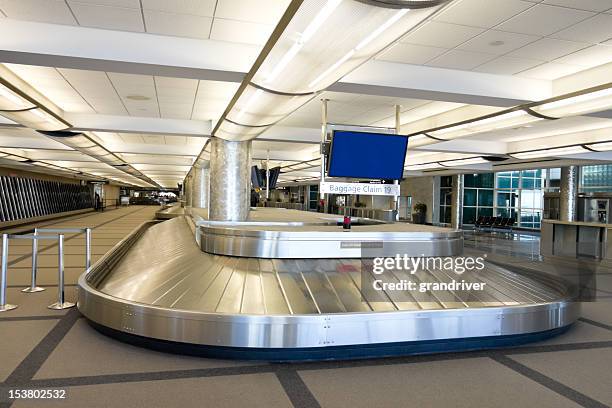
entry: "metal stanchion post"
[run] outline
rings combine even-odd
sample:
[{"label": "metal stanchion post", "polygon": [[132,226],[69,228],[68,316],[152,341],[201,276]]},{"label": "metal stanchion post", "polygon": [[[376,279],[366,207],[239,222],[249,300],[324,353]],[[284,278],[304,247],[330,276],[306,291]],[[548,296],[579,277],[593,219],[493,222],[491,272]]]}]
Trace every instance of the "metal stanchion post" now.
[{"label": "metal stanchion post", "polygon": [[64,245],[64,235],[60,234],[58,237],[58,302],[57,302],[47,307],[50,309],[58,310],[70,308],[75,306],[75,303],[70,302],[66,302],[64,298],[64,259],[63,255]]},{"label": "metal stanchion post", "polygon": [[22,289],[22,292],[31,293],[39,292],[45,290],[45,288],[39,287],[36,285],[37,273],[37,263],[38,241],[36,237],[38,234],[37,228],[34,228],[34,234],[35,238],[32,238],[32,269],[31,284],[29,288]]},{"label": "metal stanchion post", "polygon": [[92,232],[91,228],[87,228],[85,229],[86,235],[86,272],[91,266],[91,232]]},{"label": "metal stanchion post", "polygon": [[2,261],[1,266],[0,289],[0,312],[8,311],[17,308],[17,305],[7,304],[6,301],[7,277],[8,265],[8,258],[9,238],[8,234],[2,234]]}]

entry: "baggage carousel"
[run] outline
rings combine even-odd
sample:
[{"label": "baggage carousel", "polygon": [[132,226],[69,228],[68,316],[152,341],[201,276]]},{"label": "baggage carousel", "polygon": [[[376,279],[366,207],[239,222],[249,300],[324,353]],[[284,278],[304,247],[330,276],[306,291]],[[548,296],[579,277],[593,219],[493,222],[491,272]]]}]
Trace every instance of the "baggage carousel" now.
[{"label": "baggage carousel", "polygon": [[[253,213],[251,223],[210,222],[197,214],[144,223],[80,277],[78,308],[99,331],[133,343],[169,351],[218,357],[283,361],[288,360],[354,358],[425,353],[512,346],[553,336],[567,329],[579,316],[579,303],[573,302],[570,289],[561,281],[549,276],[530,276],[487,263],[484,270],[464,273],[460,276],[443,269],[423,268],[412,274],[404,270],[391,270],[388,279],[397,282],[411,280],[430,288],[456,281],[482,284],[484,290],[365,291],[372,275],[363,269],[371,255],[388,256],[399,247],[412,256],[457,257],[463,250],[462,232],[448,229],[407,224],[386,224],[370,220],[359,220],[349,232],[337,227],[333,216],[288,210],[268,209]],[[380,241],[386,242],[384,246],[371,245]]]}]

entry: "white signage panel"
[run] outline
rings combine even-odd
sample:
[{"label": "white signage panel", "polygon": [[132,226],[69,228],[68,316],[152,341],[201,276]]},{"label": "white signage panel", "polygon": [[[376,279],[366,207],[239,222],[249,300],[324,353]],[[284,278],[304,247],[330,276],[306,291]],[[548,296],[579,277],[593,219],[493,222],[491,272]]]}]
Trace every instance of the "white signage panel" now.
[{"label": "white signage panel", "polygon": [[384,196],[400,196],[400,186],[397,184],[379,184],[357,183],[333,182],[322,182],[320,185],[320,193],[331,194],[369,195]]}]

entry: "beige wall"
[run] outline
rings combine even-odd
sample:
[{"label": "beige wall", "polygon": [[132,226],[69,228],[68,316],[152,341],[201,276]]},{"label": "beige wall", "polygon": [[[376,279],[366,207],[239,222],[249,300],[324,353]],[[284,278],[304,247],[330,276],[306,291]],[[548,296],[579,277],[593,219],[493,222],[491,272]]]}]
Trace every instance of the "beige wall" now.
[{"label": "beige wall", "polygon": [[402,196],[412,196],[412,206],[419,202],[423,202],[427,205],[426,222],[428,223],[432,223],[432,217],[434,209],[434,195],[435,181],[433,176],[421,177],[408,178],[402,181],[400,187]]},{"label": "beige wall", "polygon": [[115,185],[110,185],[106,184],[103,186],[104,192],[104,196],[107,205],[111,205],[111,200],[117,200],[119,199],[120,191],[120,187]]}]

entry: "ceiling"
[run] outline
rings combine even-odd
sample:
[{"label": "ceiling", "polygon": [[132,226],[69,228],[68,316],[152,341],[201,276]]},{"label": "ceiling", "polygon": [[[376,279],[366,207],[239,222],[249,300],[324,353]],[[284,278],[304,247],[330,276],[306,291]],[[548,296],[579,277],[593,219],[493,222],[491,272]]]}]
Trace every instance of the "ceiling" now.
[{"label": "ceiling", "polygon": [[[271,0],[0,0],[0,62],[58,107],[77,130],[88,130],[103,146],[164,187],[174,187],[183,180],[252,63],[290,1]],[[328,99],[329,122],[362,126],[395,127],[395,105],[400,105],[402,130],[408,133],[429,128],[428,124],[468,119],[516,105],[608,82],[612,72],[612,0],[456,0],[376,57],[272,127],[253,143],[255,161],[270,159],[272,165],[289,165],[318,158],[322,99]],[[573,138],[592,137],[584,133],[597,130],[597,137],[612,139],[612,118],[582,116],[475,135],[412,149],[407,164],[423,162],[429,157],[472,157],[475,153],[501,155],[519,148],[527,150],[556,136],[558,144]],[[0,125],[0,149],[20,149],[24,156],[94,174],[106,174],[109,167],[35,132],[9,125]],[[316,176],[316,168],[301,168],[282,174],[284,180]],[[83,38],[95,45],[84,46],[73,38]],[[593,155],[593,160],[602,161],[602,155]]]}]

